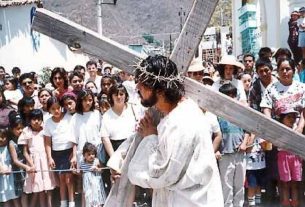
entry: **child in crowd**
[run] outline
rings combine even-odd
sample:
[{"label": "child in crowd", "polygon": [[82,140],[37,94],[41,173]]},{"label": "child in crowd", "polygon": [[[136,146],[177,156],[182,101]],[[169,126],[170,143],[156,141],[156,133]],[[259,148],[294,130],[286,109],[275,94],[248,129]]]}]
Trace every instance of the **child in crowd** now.
[{"label": "child in crowd", "polygon": [[82,150],[85,143],[89,142],[97,146],[101,144],[101,138],[100,131],[102,123],[101,122],[101,116],[99,111],[95,110],[95,103],[94,96],[91,90],[82,90],[78,95],[76,105],[76,114],[72,117],[71,124],[72,133],[73,137],[76,141],[77,145],[77,159],[79,162],[82,158]]},{"label": "child in crowd", "polygon": [[85,89],[90,90],[91,90],[94,95],[96,96],[97,94],[97,89],[98,91],[96,84],[92,81],[88,81],[85,85]]},{"label": "child in crowd", "polygon": [[264,179],[265,175],[265,169],[266,165],[265,158],[265,154],[261,145],[264,141],[264,140],[258,137],[255,137],[255,135],[252,135],[249,139],[247,153],[247,166],[246,175],[248,186],[247,196],[248,198],[248,203],[249,207],[261,204],[261,186],[263,186]]},{"label": "child in crowd", "polygon": [[102,178],[101,174],[102,170],[100,161],[97,157],[97,149],[95,145],[88,142],[87,141],[84,145],[83,150],[83,157],[80,163],[80,169],[82,170],[83,184],[83,189],[85,200],[85,206],[92,206],[101,207],[105,203],[106,197]]},{"label": "child in crowd", "polygon": [[18,112],[19,112],[21,117],[23,121],[23,125],[26,126],[30,125],[29,124],[29,121],[28,116],[29,112],[34,109],[35,103],[34,99],[32,97],[28,97],[24,96],[18,103]]},{"label": "child in crowd", "polygon": [[3,93],[3,90],[0,89],[0,127],[3,128],[8,127],[9,125],[9,120],[8,115],[12,110],[13,112],[13,108],[8,105],[8,102],[7,102]]},{"label": "child in crowd", "polygon": [[5,92],[4,90],[4,95],[6,99],[12,107],[16,110],[17,110],[17,106],[20,99],[22,99],[23,96],[21,92],[17,87],[18,83],[18,80],[12,77],[5,79],[4,84]]},{"label": "child in crowd", "polygon": [[61,104],[64,108],[66,112],[67,113],[71,115],[72,116],[76,111],[76,95],[74,93],[70,92],[66,92],[62,97],[61,100]]},{"label": "child in crowd", "polygon": [[19,200],[20,194],[19,196],[15,193],[14,176],[11,172],[11,159],[8,147],[8,132],[7,128],[0,128],[0,181],[1,185],[0,190],[0,203],[2,203],[4,207],[9,207],[13,206],[17,207],[21,207]]},{"label": "child in crowd", "polygon": [[103,115],[107,110],[111,108],[111,106],[107,99],[107,97],[102,97],[99,101],[99,109],[101,114]]},{"label": "child in crowd", "polygon": [[[278,148],[278,168],[281,185],[282,187],[280,192],[282,200],[281,203],[283,207],[289,207],[287,206],[295,207],[299,206],[298,190],[300,181],[302,180],[302,160],[300,157],[282,149]],[[279,121],[288,127],[293,129],[297,126],[295,124],[297,119],[299,118],[299,112],[291,108],[288,108],[280,114]]]},{"label": "child in crowd", "polygon": [[241,80],[243,84],[247,99],[247,102],[249,98],[249,94],[252,84],[252,78],[250,74],[245,74],[247,73],[241,75]]},{"label": "child in crowd", "polygon": [[[245,152],[247,145],[249,134],[244,132],[244,130],[237,126],[219,117],[219,123],[223,138],[222,139],[222,143],[220,149],[222,155],[219,161],[219,167],[224,199],[224,206],[229,207],[233,206],[236,207],[243,207],[244,201],[244,186],[246,170],[246,165]],[[219,89],[220,92],[232,98],[237,98],[237,88],[230,83],[221,86]]]},{"label": "child in crowd", "polygon": [[[12,161],[13,171],[18,171],[25,170],[27,174],[28,173],[34,173],[35,171],[35,167],[27,164],[25,164],[25,159],[23,155],[23,147],[24,146],[16,144],[18,143],[18,139],[22,132],[24,127],[20,114],[14,111],[12,111],[9,115],[9,121],[10,125],[9,132],[9,149]],[[23,188],[25,179],[25,175],[26,176],[24,172],[20,172],[18,173],[14,173],[14,181],[16,195],[21,196],[21,200],[22,206],[28,206],[27,196],[23,192]]]},{"label": "child in crowd", "polygon": [[41,105],[41,110],[43,114],[43,119],[45,122],[48,118],[52,117],[51,116],[47,109],[47,100],[52,96],[52,92],[49,89],[43,88],[40,91],[39,89],[38,95],[39,101]]},{"label": "child in crowd", "polygon": [[99,110],[98,97],[97,98],[98,94],[97,92],[98,90],[96,84],[92,81],[88,81],[85,85],[85,89],[87,90],[91,90],[94,95],[95,104],[95,108],[98,110]]},{"label": "child in crowd", "polygon": [[75,141],[71,135],[70,124],[71,115],[64,113],[58,99],[55,97],[48,98],[47,105],[48,110],[53,116],[46,121],[44,127],[45,146],[49,165],[52,169],[58,170],[58,172],[60,183],[60,191],[61,207],[67,207],[68,205],[67,198],[69,201],[69,207],[75,207],[74,196],[74,185],[73,176],[70,170],[76,167],[76,148]]},{"label": "child in crowd", "polygon": [[25,181],[24,190],[25,193],[33,193],[32,200],[35,204],[38,196],[39,198],[40,206],[45,206],[52,207],[52,201],[51,190],[55,188],[56,186],[55,176],[54,176],[53,172],[48,172],[49,169],[47,157],[45,150],[43,134],[42,128],[43,116],[42,110],[37,109],[33,109],[29,114],[30,126],[26,127],[23,131],[18,140],[18,144],[22,144],[24,147],[23,154],[30,166],[34,166],[37,172],[34,174],[28,174],[28,175]]}]

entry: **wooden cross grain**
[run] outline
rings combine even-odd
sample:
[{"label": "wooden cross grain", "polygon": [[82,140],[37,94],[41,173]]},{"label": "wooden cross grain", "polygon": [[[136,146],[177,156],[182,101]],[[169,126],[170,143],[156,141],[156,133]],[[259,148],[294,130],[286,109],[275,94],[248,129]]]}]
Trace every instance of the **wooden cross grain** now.
[{"label": "wooden cross grain", "polygon": [[[207,109],[217,115],[222,117],[248,131],[252,132],[261,137],[271,142],[277,146],[285,149],[305,158],[305,136],[299,134],[279,123],[248,107],[244,106],[238,102],[226,96],[188,78],[185,78],[186,96],[190,97],[196,101],[202,107]],[[128,72],[133,73],[133,65],[140,59],[145,57],[124,46],[98,34],[62,17],[44,9],[37,9],[32,28],[37,31],[78,49],[81,52],[98,57],[115,66]],[[218,1],[216,0],[195,0],[191,11],[181,33],[177,44],[171,56],[172,60],[177,63],[179,70],[185,72],[191,61],[205,29]]]}]

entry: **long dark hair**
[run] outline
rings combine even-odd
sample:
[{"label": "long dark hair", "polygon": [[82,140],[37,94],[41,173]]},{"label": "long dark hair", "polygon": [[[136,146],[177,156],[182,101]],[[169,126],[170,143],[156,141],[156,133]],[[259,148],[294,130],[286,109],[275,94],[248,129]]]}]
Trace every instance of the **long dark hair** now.
[{"label": "long dark hair", "polygon": [[81,114],[83,114],[83,108],[82,101],[83,101],[85,97],[90,96],[91,96],[93,100],[92,105],[90,109],[90,111],[94,111],[95,107],[95,101],[94,99],[95,97],[91,90],[84,90],[80,91],[80,92],[77,97],[76,106],[76,113]]},{"label": "long dark hair", "polygon": [[67,73],[65,69],[61,67],[55,67],[52,71],[51,73],[50,80],[51,83],[54,88],[56,88],[56,87],[53,80],[54,77],[58,72],[63,79],[64,81],[64,88],[67,89],[69,84],[68,81]]},{"label": "long dark hair", "polygon": [[111,106],[114,106],[114,103],[112,95],[116,95],[120,92],[123,92],[125,95],[125,101],[123,102],[127,103],[129,98],[128,92],[127,91],[125,87],[123,86],[125,85],[119,84],[115,84],[110,87],[109,92],[107,98],[108,101]]}]

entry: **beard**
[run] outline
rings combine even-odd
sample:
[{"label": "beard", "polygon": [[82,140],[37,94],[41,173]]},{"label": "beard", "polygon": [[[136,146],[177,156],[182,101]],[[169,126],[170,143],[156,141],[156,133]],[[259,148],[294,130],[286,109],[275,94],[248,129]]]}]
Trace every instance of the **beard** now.
[{"label": "beard", "polygon": [[157,92],[154,90],[153,89],[151,96],[147,99],[143,99],[142,95],[139,92],[139,95],[141,99],[141,104],[145,107],[150,107],[154,106],[157,102],[158,100],[157,96]]}]

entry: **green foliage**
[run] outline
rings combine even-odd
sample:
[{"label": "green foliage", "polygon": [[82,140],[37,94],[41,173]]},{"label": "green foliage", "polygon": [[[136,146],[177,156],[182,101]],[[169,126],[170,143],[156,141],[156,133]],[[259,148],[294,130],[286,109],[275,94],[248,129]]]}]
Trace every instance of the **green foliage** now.
[{"label": "green foliage", "polygon": [[42,83],[46,85],[46,84],[50,82],[50,80],[52,69],[48,67],[44,67],[42,70],[42,72],[43,73],[39,74],[39,78],[42,82]]}]

